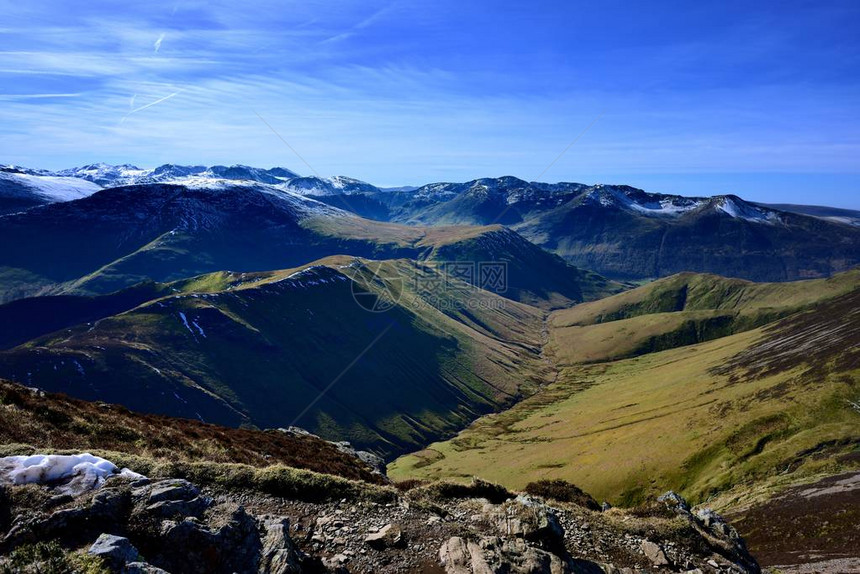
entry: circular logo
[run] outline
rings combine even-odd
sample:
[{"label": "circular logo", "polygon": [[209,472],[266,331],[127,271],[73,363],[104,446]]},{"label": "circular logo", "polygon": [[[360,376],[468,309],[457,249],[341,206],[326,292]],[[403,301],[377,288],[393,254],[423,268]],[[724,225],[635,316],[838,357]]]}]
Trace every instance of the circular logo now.
[{"label": "circular logo", "polygon": [[361,307],[367,311],[375,313],[385,312],[396,306],[403,294],[403,278],[383,262],[368,262],[356,261],[351,266],[351,291],[354,301]]}]

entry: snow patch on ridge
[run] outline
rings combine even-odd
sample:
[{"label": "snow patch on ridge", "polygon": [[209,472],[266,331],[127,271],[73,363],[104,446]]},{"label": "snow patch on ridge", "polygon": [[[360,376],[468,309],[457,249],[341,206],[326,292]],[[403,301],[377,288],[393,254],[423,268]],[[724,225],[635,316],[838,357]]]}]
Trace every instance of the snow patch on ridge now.
[{"label": "snow patch on ridge", "polygon": [[187,317],[184,312],[179,312],[179,315],[182,322],[186,329],[194,336],[194,332],[191,328],[187,319]]},{"label": "snow patch on ridge", "polygon": [[339,272],[338,272],[326,266],[320,265],[315,265],[293,273],[288,276],[271,283],[287,283],[291,285],[304,288],[314,286],[345,281],[350,279]]},{"label": "snow patch on ridge", "polygon": [[738,198],[730,196],[725,196],[716,198],[715,205],[716,209],[721,211],[732,217],[754,222],[773,224],[780,221],[778,214],[776,212],[757,207],[744,202]]},{"label": "snow patch on ridge", "polygon": [[70,201],[87,197],[103,189],[98,185],[86,180],[70,177],[53,176],[14,172],[0,172],[0,185],[4,182],[24,188],[36,195],[50,202]]},{"label": "snow patch on ridge", "polygon": [[647,216],[658,217],[677,217],[692,211],[706,204],[707,200],[703,198],[692,198],[648,193],[632,188],[609,186],[598,184],[586,196],[586,200],[604,207],[617,207],[634,211]]}]

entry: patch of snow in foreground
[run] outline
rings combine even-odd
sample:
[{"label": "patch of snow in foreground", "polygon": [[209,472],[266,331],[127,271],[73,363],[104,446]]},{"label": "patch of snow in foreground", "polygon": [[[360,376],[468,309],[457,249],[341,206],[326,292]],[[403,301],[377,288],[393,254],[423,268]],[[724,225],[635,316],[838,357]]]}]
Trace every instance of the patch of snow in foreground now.
[{"label": "patch of snow in foreground", "polygon": [[126,468],[121,469],[106,459],[87,453],[75,455],[47,455],[13,456],[0,458],[0,480],[14,485],[33,484],[56,486],[56,490],[62,493],[77,494],[100,487],[109,476],[122,476],[134,479],[146,478]]}]

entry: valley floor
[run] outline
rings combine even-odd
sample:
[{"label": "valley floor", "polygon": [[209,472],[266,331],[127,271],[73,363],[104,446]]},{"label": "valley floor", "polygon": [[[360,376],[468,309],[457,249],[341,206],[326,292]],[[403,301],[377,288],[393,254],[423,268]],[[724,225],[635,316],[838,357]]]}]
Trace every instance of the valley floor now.
[{"label": "valley floor", "polygon": [[[835,375],[808,375],[801,367],[766,375],[737,378],[715,370],[761,339],[763,331],[757,330],[709,342],[617,362],[564,368],[558,382],[507,411],[483,417],[450,441],[434,443],[424,450],[399,459],[388,467],[392,478],[463,478],[475,475],[517,488],[543,477],[569,480],[593,495],[616,504],[631,504],[669,489],[678,490],[697,502],[753,477],[761,479],[794,462],[797,454],[812,449],[849,450],[858,433],[857,415],[844,399],[856,388],[856,380]],[[798,476],[815,471],[826,462],[804,459]]]}]

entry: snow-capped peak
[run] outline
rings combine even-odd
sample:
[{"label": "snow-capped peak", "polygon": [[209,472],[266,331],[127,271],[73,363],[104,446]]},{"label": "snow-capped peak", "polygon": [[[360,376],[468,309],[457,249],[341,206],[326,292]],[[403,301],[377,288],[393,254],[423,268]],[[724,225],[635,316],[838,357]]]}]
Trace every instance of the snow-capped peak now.
[{"label": "snow-capped peak", "polygon": [[773,224],[781,221],[779,215],[776,211],[753,205],[736,196],[730,195],[725,196],[718,196],[713,199],[713,204],[714,208],[732,217],[754,222]]},{"label": "snow-capped peak", "polygon": [[598,204],[607,207],[615,207],[634,211],[647,216],[658,217],[677,217],[699,208],[708,201],[704,198],[700,198],[648,193],[634,187],[597,184],[585,196],[585,201]]},{"label": "snow-capped peak", "polygon": [[83,179],[53,175],[42,174],[35,170],[19,170],[7,168],[0,170],[0,195],[19,195],[26,194],[38,198],[41,202],[48,203],[74,200],[89,196],[101,189],[99,185]]},{"label": "snow-capped peak", "polygon": [[129,164],[117,165],[110,165],[103,163],[97,163],[59,171],[56,175],[64,177],[73,177],[89,181],[104,186],[114,185],[116,181],[131,182],[136,178],[143,177],[148,174],[150,170],[145,170]]},{"label": "snow-capped peak", "polygon": [[115,187],[128,185],[154,183],[181,183],[186,179],[192,177],[200,177],[238,181],[248,181],[272,184],[282,184],[299,175],[285,168],[279,167],[268,169],[239,165],[228,166],[218,165],[210,167],[167,164],[151,169],[144,169],[128,164],[114,166],[102,163],[97,163],[80,167],[59,171],[56,175],[79,178],[94,182],[104,187]]},{"label": "snow-capped peak", "polygon": [[380,190],[371,184],[356,179],[343,176],[334,176],[330,178],[324,178],[313,176],[306,177],[297,177],[289,180],[284,183],[284,189],[301,195],[314,196],[326,196],[344,194],[348,195],[354,193],[370,192],[372,193]]}]

